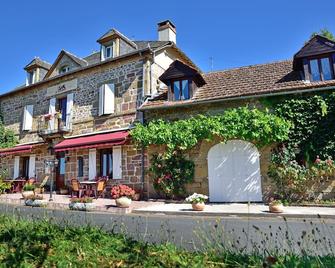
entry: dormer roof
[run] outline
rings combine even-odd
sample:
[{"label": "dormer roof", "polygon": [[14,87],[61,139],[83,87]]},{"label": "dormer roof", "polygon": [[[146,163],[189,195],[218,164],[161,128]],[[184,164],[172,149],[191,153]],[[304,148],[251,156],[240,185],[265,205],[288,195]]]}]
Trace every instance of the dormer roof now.
[{"label": "dormer roof", "polygon": [[302,58],[310,57],[314,56],[323,55],[321,54],[335,53],[335,42],[325,37],[318,35],[316,35],[310,39],[294,56],[293,66],[294,70],[299,70],[301,67],[301,62]]},{"label": "dormer roof", "polygon": [[204,79],[200,73],[199,74],[198,70],[190,66],[179,60],[175,60],[175,61],[171,63],[169,67],[159,78],[159,79],[167,85],[168,81],[184,78],[189,78],[193,80],[195,80],[194,81],[198,87],[201,86],[205,85],[206,83]]},{"label": "dormer roof", "polygon": [[124,35],[117,30],[113,28],[111,29],[103,35],[96,41],[101,44],[102,44],[118,37],[122,39],[130,45],[136,49],[137,49],[137,46],[135,42],[134,42]]},{"label": "dormer roof", "polygon": [[58,65],[58,64],[63,57],[66,56],[67,56],[79,66],[77,67],[84,67],[88,65],[88,62],[85,60],[67,51],[63,50],[61,50],[61,51],[57,57],[55,61],[50,68],[47,73],[45,77],[46,78],[50,77],[50,76]]},{"label": "dormer roof", "polygon": [[49,70],[51,68],[51,64],[47,62],[42,60],[38,57],[35,57],[31,62],[24,67],[24,70],[28,71],[35,68],[42,68],[46,70]]}]

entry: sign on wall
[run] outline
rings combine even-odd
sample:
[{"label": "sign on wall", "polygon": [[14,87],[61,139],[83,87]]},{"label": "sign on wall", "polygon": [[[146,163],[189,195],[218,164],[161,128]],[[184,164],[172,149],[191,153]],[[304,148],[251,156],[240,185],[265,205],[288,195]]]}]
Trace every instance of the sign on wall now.
[{"label": "sign on wall", "polygon": [[54,96],[58,94],[63,94],[61,93],[67,92],[73,90],[77,88],[77,79],[72,79],[74,80],[67,81],[56,85],[48,88],[47,91],[47,96]]}]

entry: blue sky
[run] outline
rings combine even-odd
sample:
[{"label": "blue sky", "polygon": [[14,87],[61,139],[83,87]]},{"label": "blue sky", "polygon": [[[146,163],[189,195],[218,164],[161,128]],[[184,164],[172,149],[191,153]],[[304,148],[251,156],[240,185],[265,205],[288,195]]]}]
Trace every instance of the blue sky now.
[{"label": "blue sky", "polygon": [[157,30],[156,23],[165,19],[171,19],[177,27],[177,45],[188,54],[191,59],[204,71],[210,71],[212,56],[214,70],[224,69],[291,58],[296,51],[300,48],[311,33],[325,27],[335,34],[335,0],[286,0],[276,1],[262,0],[200,1],[196,0],[190,1],[173,0],[165,1],[113,1],[102,0],[96,1],[65,1],[61,0],[53,1],[26,1],[12,0],[1,3],[0,14],[0,58],[2,62],[0,66],[0,94],[24,83],[25,75],[23,68],[35,55],[52,63],[63,48],[79,56],[85,56],[98,49],[97,39],[110,28],[114,27],[129,37],[138,40],[157,40]]}]

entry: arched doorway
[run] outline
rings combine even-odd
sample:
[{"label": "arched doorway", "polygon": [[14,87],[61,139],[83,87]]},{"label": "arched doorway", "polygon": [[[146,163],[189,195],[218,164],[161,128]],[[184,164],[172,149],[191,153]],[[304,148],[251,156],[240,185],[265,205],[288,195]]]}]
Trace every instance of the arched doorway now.
[{"label": "arched doorway", "polygon": [[209,190],[209,198],[211,202],[245,202],[249,201],[256,202],[262,201],[261,179],[260,172],[260,168],[259,153],[256,147],[251,143],[240,140],[232,140],[225,143],[220,143],[213,146],[208,153],[208,168]]}]

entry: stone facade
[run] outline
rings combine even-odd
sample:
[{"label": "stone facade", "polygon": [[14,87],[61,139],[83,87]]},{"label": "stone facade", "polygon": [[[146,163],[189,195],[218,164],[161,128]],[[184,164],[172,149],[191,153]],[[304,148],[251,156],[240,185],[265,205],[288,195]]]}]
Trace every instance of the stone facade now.
[{"label": "stone facade", "polygon": [[[0,99],[0,104],[5,126],[13,130],[17,136],[20,144],[44,142],[38,134],[38,122],[40,117],[49,113],[49,106],[50,98],[60,98],[74,92],[74,101],[72,111],[72,130],[63,136],[48,141],[42,145],[35,147],[31,153],[19,155],[23,157],[35,154],[35,167],[37,180],[42,180],[45,175],[44,160],[55,158],[55,154],[50,154],[48,147],[56,144],[66,137],[78,136],[122,129],[127,129],[140,118],[137,109],[143,101],[143,91],[142,87],[143,73],[143,59],[140,55],[125,60],[102,65],[73,74],[57,77],[49,82],[5,96]],[[133,144],[129,143],[122,146],[122,179],[113,181],[110,183],[124,183],[132,185],[136,188],[142,188],[142,159],[141,152]],[[89,168],[88,149],[67,151],[66,156],[65,184],[69,184],[69,179],[76,178],[83,180],[88,179]],[[112,82],[115,86],[115,111],[113,114],[98,116],[99,105],[99,86]],[[22,131],[23,114],[25,105],[33,105],[33,123],[31,131]],[[14,154],[1,158],[1,167],[8,167],[10,176],[14,175]],[[73,90],[51,94],[53,87],[61,84],[70,83],[78,85]],[[84,173],[82,177],[78,177],[78,168],[77,163],[78,157],[83,157],[84,163],[83,169]],[[100,166],[99,150],[97,150],[96,163],[97,176],[99,176]],[[65,54],[64,60],[59,61],[63,64],[70,60]]]}]

